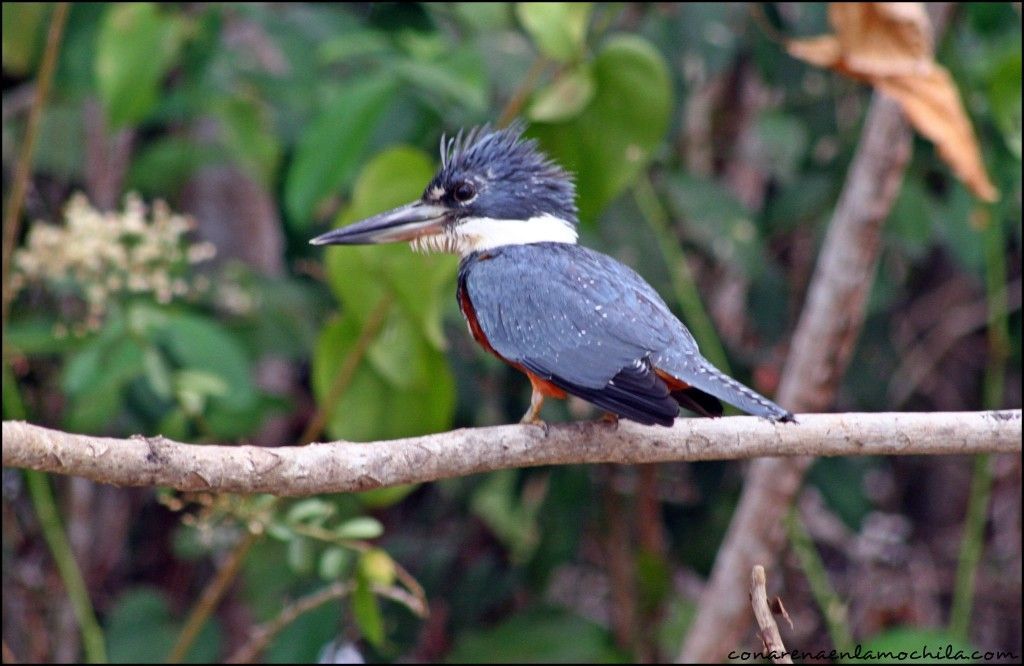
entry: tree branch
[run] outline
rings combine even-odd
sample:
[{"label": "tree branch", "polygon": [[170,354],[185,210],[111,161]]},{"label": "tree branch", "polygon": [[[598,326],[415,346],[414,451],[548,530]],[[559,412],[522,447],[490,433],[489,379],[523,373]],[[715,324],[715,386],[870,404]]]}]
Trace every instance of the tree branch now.
[{"label": "tree branch", "polygon": [[[750,595],[751,605],[758,625],[765,650],[770,656],[773,663],[789,664],[793,663],[792,657],[787,652],[768,600],[766,588],[766,574],[762,565],[755,565],[751,574]],[[777,600],[781,608],[781,601]]]},{"label": "tree branch", "polygon": [[516,467],[607,462],[630,464],[675,461],[738,459],[771,456],[908,455],[1021,451],[1021,409],[991,412],[802,414],[796,424],[777,424],[753,417],[678,420],[671,430],[621,422],[617,428],[599,421],[553,425],[546,431],[535,426],[514,425],[460,430],[414,438],[366,443],[337,442],[273,448],[248,446],[196,445],[175,442],[158,436],[121,439],[71,434],[16,421],[3,421],[3,465],[81,476],[99,482],[128,486],[168,486],[181,490],[301,495],[358,491]]}]

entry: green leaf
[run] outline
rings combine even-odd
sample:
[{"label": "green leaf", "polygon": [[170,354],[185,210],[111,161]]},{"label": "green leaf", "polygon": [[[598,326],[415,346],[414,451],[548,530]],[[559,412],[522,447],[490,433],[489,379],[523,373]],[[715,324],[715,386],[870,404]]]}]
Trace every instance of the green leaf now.
[{"label": "green leaf", "polygon": [[159,422],[156,428],[156,432],[168,438],[180,441],[187,440],[189,432],[189,416],[181,408],[175,408],[167,413]]},{"label": "green leaf", "polygon": [[[335,376],[360,337],[362,327],[385,299],[394,299],[380,332],[373,338],[347,388],[334,406],[327,430],[332,436],[359,441],[387,437],[399,437],[444,429],[449,425],[454,402],[454,383],[440,350],[444,343],[440,320],[444,302],[449,302],[456,265],[454,257],[417,255],[403,245],[329,248],[325,261],[329,285],[343,305],[344,316],[325,326],[317,345],[313,361],[313,385],[318,401],[326,400]],[[339,216],[339,226],[417,199],[434,172],[431,162],[423,152],[401,146],[383,152],[366,165],[355,184],[351,206]]]},{"label": "green leaf", "polygon": [[39,317],[20,317],[10,321],[4,334],[4,342],[11,352],[28,356],[66,353],[78,347],[81,343],[76,337],[68,335],[57,337],[54,332],[54,319]]},{"label": "green leaf", "polygon": [[808,148],[809,140],[804,120],[792,115],[774,112],[762,114],[758,117],[756,125],[757,139],[757,146],[754,157],[759,163],[759,167],[782,183],[791,183],[797,175]]},{"label": "green leaf", "polygon": [[4,71],[17,76],[27,76],[33,72],[43,41],[45,21],[49,13],[49,3],[37,2],[5,2],[2,6],[2,64]]},{"label": "green leaf", "polygon": [[166,400],[171,398],[172,390],[170,369],[162,353],[156,347],[146,346],[143,356],[145,375],[150,387],[157,396]]},{"label": "green leaf", "polygon": [[1022,156],[1022,58],[1018,42],[1018,47],[1007,52],[993,67],[989,76],[988,97],[994,119],[1002,132],[1007,148],[1019,161]]},{"label": "green leaf", "polygon": [[321,42],[317,51],[320,61],[325,64],[346,63],[353,59],[379,56],[392,50],[391,44],[385,33],[372,30],[359,29],[329,38]]},{"label": "green leaf", "polygon": [[584,63],[560,75],[552,82],[537,92],[527,112],[527,116],[532,120],[538,122],[560,122],[569,120],[580,114],[593,98],[595,91],[595,84],[593,74],[589,66]]},{"label": "green leaf", "polygon": [[567,122],[534,124],[528,133],[539,138],[546,151],[562,165],[576,174],[581,219],[586,222],[593,220],[607,204],[633,181],[667,131],[672,105],[672,90],[667,66],[663,58],[649,42],[636,36],[617,35],[607,41],[593,63],[596,88],[593,99],[580,115]]},{"label": "green leaf", "polygon": [[555,60],[568,61],[578,56],[581,52],[585,41],[587,26],[591,11],[591,2],[522,2],[516,4],[516,13],[520,22],[533,39],[540,51]]},{"label": "green leaf", "polygon": [[333,546],[326,549],[322,554],[319,561],[318,572],[321,578],[325,580],[335,580],[340,578],[347,570],[353,559],[353,553],[343,547]]},{"label": "green leaf", "polygon": [[539,543],[540,536],[536,519],[539,508],[539,501],[529,504],[519,499],[516,489],[517,470],[502,470],[490,473],[486,481],[476,489],[472,498],[471,507],[473,513],[480,517],[509,550],[513,562],[524,562],[530,558]]},{"label": "green leaf", "polygon": [[361,504],[365,507],[373,509],[390,507],[400,502],[421,484],[402,484],[404,485],[393,486],[385,488],[379,488],[357,493],[356,496]]},{"label": "green leaf", "polygon": [[190,314],[169,312],[163,322],[154,324],[159,327],[153,332],[153,339],[163,344],[171,357],[183,368],[217,378],[224,390],[208,390],[214,388],[201,382],[196,387],[205,395],[217,397],[219,403],[230,409],[243,411],[256,403],[257,395],[250,373],[250,364],[245,352],[233,336],[213,320]]},{"label": "green leaf", "polygon": [[242,166],[248,174],[266,188],[274,184],[274,178],[281,152],[280,142],[273,133],[268,110],[258,100],[233,96],[224,100],[216,106],[216,116],[220,120],[222,130],[221,135],[228,150]]},{"label": "green leaf", "polygon": [[160,139],[146,146],[131,163],[127,176],[128,188],[150,196],[165,196],[169,192],[177,191],[193,173],[203,166],[222,161],[220,151],[215,147],[208,144],[199,144],[190,139],[176,136],[169,136]]},{"label": "green leaf", "polygon": [[625,657],[614,650],[608,632],[594,623],[564,611],[544,608],[536,608],[519,613],[492,629],[467,632],[458,638],[447,659],[451,663],[626,663]]},{"label": "green leaf", "polygon": [[62,383],[71,403],[65,425],[73,431],[90,433],[102,431],[118,413],[122,404],[122,390],[127,383],[144,372],[143,350],[134,340],[123,338],[110,342],[101,336],[78,355],[66,367]]},{"label": "green leaf", "polygon": [[400,60],[394,63],[393,68],[400,78],[415,90],[425,94],[430,98],[438,97],[449,103],[458,104],[460,108],[473,114],[479,114],[486,110],[488,99],[487,76],[479,55],[467,49],[453,50],[443,58],[435,61],[425,61],[410,59]]},{"label": "green leaf", "polygon": [[289,222],[298,230],[304,232],[310,225],[315,207],[322,199],[348,184],[356,176],[356,171],[373,132],[396,88],[393,78],[376,76],[350,84],[333,99],[309,125],[299,139],[294,161],[289,170],[285,184],[284,198]]},{"label": "green leaf", "polygon": [[[364,247],[346,247],[327,251],[325,260],[328,283],[349,314],[364,322],[387,292],[395,293],[403,311],[418,323],[418,327],[435,348],[440,349],[445,345],[440,320],[443,306],[451,297],[451,287],[458,264],[454,257],[436,255],[426,256],[413,253],[402,244]],[[365,166],[353,188],[352,204],[338,217],[336,226],[341,226],[418,199],[434,172],[432,161],[421,151],[406,147],[396,147],[380,153]]]},{"label": "green leaf", "polygon": [[332,503],[319,498],[308,498],[297,502],[289,509],[285,519],[286,523],[293,525],[301,523],[310,524],[321,524],[336,513],[337,507]]},{"label": "green leaf", "polygon": [[159,99],[159,92],[162,80],[177,54],[183,34],[184,25],[181,19],[165,14],[153,3],[126,3],[109,5],[98,37],[95,71],[99,93],[112,129],[141,122],[154,109]]},{"label": "green leaf", "polygon": [[349,520],[343,523],[332,530],[337,538],[341,539],[360,540],[374,539],[382,535],[384,531],[383,525],[377,519],[367,516],[361,516]]},{"label": "green leaf", "polygon": [[351,598],[353,616],[363,637],[374,646],[378,647],[383,643],[384,637],[383,623],[378,602],[371,589],[368,581],[360,575],[357,579],[357,585]]},{"label": "green leaf", "polygon": [[122,593],[118,598],[105,624],[107,643],[109,647],[109,658],[112,663],[155,663],[163,661],[173,645],[175,637],[166,600],[157,590],[149,588],[135,588]]},{"label": "green leaf", "polygon": [[102,360],[106,345],[101,340],[93,340],[82,349],[70,357],[64,368],[62,380],[62,391],[69,395],[74,395],[79,393],[99,375]]},{"label": "green leaf", "polygon": [[296,536],[287,542],[287,561],[289,566],[294,572],[304,575],[312,572],[314,565],[314,554],[312,544],[308,538],[301,536]]},{"label": "green leaf", "polygon": [[[357,441],[369,441],[385,438],[394,438],[444,430],[449,426],[454,405],[454,382],[443,355],[430,346],[423,337],[415,341],[419,372],[416,382],[408,386],[392,386],[370,363],[360,362],[347,389],[334,406],[326,431],[333,437]],[[316,346],[313,359],[313,389],[318,401],[322,403],[326,399],[336,372],[340,369],[360,334],[359,324],[352,317],[339,317],[326,326]]]}]

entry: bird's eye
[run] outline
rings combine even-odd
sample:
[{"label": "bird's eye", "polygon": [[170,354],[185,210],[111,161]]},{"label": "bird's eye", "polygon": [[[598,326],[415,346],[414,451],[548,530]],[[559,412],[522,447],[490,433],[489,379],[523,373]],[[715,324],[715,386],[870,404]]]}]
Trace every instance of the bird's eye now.
[{"label": "bird's eye", "polygon": [[472,199],[476,194],[476,188],[471,182],[465,181],[461,181],[454,187],[453,192],[454,198],[458,201],[464,203]]}]

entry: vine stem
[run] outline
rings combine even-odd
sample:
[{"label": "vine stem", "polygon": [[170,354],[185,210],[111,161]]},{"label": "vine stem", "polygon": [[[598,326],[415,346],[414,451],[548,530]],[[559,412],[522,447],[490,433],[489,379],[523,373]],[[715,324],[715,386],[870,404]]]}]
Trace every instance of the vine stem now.
[{"label": "vine stem", "polygon": [[361,361],[370,346],[383,327],[394,301],[394,294],[390,292],[383,296],[368,318],[360,334],[336,375],[330,387],[327,395],[306,427],[299,440],[300,445],[308,444],[320,436],[333,414],[337,402],[350,384]]},{"label": "vine stem", "polygon": [[50,22],[46,44],[38,74],[34,98],[30,109],[24,138],[16,165],[7,207],[4,215],[2,249],[2,321],[5,328],[10,304],[14,294],[10,273],[12,257],[20,228],[21,215],[31,170],[32,157],[42,113],[56,67],[65,25],[69,11],[69,2],[58,2],[54,7]]}]

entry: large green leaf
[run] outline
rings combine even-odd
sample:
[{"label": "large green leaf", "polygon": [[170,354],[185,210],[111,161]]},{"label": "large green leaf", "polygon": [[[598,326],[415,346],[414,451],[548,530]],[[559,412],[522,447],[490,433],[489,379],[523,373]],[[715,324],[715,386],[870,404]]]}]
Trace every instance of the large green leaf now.
[{"label": "large green leaf", "polygon": [[[344,307],[347,314],[363,322],[386,294],[394,294],[402,311],[415,321],[423,335],[439,350],[444,344],[441,328],[441,315],[445,300],[451,298],[451,287],[457,263],[453,257],[435,255],[427,256],[416,254],[403,244],[328,249],[325,262],[329,285]],[[353,189],[352,205],[337,218],[339,227],[419,198],[434,170],[431,160],[421,151],[406,147],[391,148],[377,156],[366,165]]]},{"label": "large green leaf", "polygon": [[166,347],[170,355],[180,367],[191,372],[190,377],[195,380],[197,371],[218,378],[226,389],[220,397],[215,398],[216,402],[231,410],[242,410],[250,408],[256,402],[257,394],[251,375],[249,361],[244,350],[235,338],[218,324],[210,319],[184,313],[170,313],[153,336]]},{"label": "large green leaf", "polygon": [[378,602],[372,591],[368,582],[361,576],[357,580],[357,585],[351,597],[351,606],[354,619],[363,637],[373,645],[379,647],[384,641],[384,627]]},{"label": "large green leaf", "polygon": [[530,134],[539,138],[544,148],[562,165],[576,174],[581,219],[586,222],[594,219],[603,207],[631,183],[667,130],[672,104],[671,84],[666,63],[651,44],[639,37],[620,35],[609,39],[596,57],[593,67],[596,90],[592,100],[580,114],[567,122],[531,125]]},{"label": "large green leaf", "polygon": [[375,76],[351,83],[332,100],[309,125],[299,140],[294,161],[289,171],[285,185],[285,202],[289,222],[298,230],[308,229],[315,206],[324,198],[351,181],[355,175],[371,136],[396,88],[394,78]]},{"label": "large green leaf", "polygon": [[593,74],[588,63],[581,64],[563,73],[547,86],[541,89],[535,94],[527,112],[530,119],[536,122],[560,122],[569,120],[579,115],[594,97],[595,85]]},{"label": "large green leaf", "polygon": [[256,100],[233,96],[216,105],[215,113],[221,124],[223,141],[228,150],[247,171],[265,187],[270,187],[274,182],[274,178],[281,152],[280,142],[276,135],[272,133],[268,110]]},{"label": "large green leaf", "polygon": [[[380,364],[364,357],[358,365],[347,387],[333,407],[326,431],[333,437],[361,441],[408,436],[442,430],[449,426],[454,405],[454,382],[443,355],[421,336],[404,341],[410,348],[393,349],[393,353],[402,358],[413,358],[408,375],[400,384],[393,383],[376,367]],[[336,376],[353,350],[363,328],[355,318],[345,316],[338,318],[326,326],[316,346],[313,361],[313,390],[320,404],[328,398]],[[397,360],[387,359],[385,363],[389,370],[402,367]]]},{"label": "large green leaf", "polygon": [[69,407],[66,417],[66,428],[76,432],[95,433],[105,430],[123,406],[122,391],[128,382],[144,373],[144,358],[142,348],[132,339],[125,337],[111,341],[98,337],[72,357],[65,367],[62,384],[69,399]]},{"label": "large green leaf", "polygon": [[[453,257],[417,255],[404,245],[332,248],[327,251],[326,266],[329,285],[342,304],[344,315],[326,326],[316,346],[313,365],[313,388],[319,402],[329,399],[336,373],[341,369],[369,321],[386,305],[383,323],[366,348],[349,383],[333,407],[327,430],[332,436],[359,441],[404,436],[445,429],[449,425],[454,404],[454,383],[441,349],[444,342],[441,327],[442,299],[449,298],[456,265]],[[339,216],[339,226],[417,199],[434,171],[431,162],[422,151],[400,146],[378,155],[364,169],[354,186],[352,205]]]},{"label": "large green leaf", "polygon": [[95,69],[98,88],[111,127],[116,128],[142,121],[157,105],[160,85],[178,50],[184,31],[184,24],[180,18],[163,13],[154,3],[110,4],[98,36]]}]

